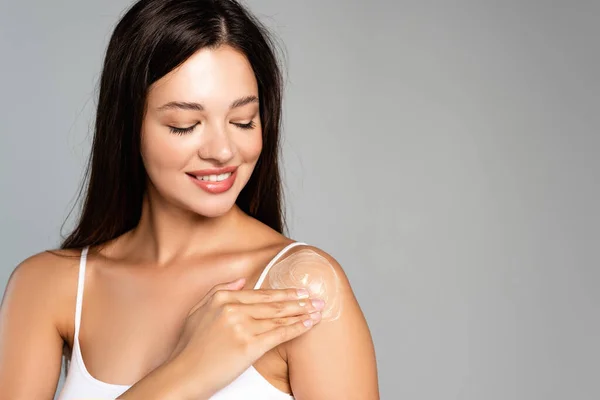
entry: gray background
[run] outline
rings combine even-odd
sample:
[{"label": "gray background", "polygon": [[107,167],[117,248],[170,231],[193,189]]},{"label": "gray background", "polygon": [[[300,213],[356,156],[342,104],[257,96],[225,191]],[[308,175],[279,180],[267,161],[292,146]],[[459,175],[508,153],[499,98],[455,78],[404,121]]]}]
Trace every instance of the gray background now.
[{"label": "gray background", "polygon": [[[284,159],[291,236],[324,248],[343,264],[367,317],[376,344],[382,399],[600,399],[599,245],[600,163],[599,2],[571,1],[439,2],[316,0],[250,0],[249,5],[279,36],[287,50],[288,80],[285,104]],[[16,264],[27,256],[58,244],[60,227],[73,200],[89,147],[96,86],[106,42],[128,0],[35,0],[19,2],[3,0],[0,6],[0,189],[0,290]]]}]

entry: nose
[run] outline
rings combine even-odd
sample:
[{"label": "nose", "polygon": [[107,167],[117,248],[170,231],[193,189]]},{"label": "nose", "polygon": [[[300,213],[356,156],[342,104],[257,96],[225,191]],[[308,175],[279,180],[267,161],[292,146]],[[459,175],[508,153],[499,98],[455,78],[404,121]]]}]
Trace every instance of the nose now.
[{"label": "nose", "polygon": [[233,158],[234,154],[234,150],[233,145],[225,128],[224,127],[212,126],[206,126],[205,130],[202,133],[199,147],[198,148],[198,156],[204,160],[215,162],[219,164],[225,164]]}]

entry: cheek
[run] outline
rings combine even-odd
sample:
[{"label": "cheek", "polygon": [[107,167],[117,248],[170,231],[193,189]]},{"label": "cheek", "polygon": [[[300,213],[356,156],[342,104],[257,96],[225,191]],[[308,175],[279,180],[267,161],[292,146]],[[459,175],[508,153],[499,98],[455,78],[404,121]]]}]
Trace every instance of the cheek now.
[{"label": "cheek", "polygon": [[160,171],[167,171],[171,169],[180,169],[186,164],[190,151],[185,139],[180,137],[163,132],[158,132],[149,127],[142,130],[141,145],[141,153],[143,161],[147,171],[151,175]]},{"label": "cheek", "polygon": [[243,161],[247,163],[255,163],[258,159],[262,150],[262,134],[261,130],[257,129],[250,133],[239,139],[236,147]]}]

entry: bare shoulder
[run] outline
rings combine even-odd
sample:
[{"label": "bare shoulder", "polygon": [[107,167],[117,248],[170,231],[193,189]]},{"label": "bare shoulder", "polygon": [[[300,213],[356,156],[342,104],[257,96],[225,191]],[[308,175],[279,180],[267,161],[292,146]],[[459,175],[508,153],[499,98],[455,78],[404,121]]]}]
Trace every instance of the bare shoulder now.
[{"label": "bare shoulder", "polygon": [[339,289],[351,290],[350,283],[346,274],[343,268],[337,260],[332,255],[321,249],[315,246],[309,245],[299,245],[289,250],[286,255],[274,265],[271,271],[274,275],[292,273],[299,279],[303,278],[306,284],[313,278],[319,278],[323,284],[328,284],[339,286]]},{"label": "bare shoulder", "polygon": [[340,317],[344,308],[349,312],[357,312],[356,301],[348,278],[340,263],[331,255],[318,247],[307,245],[300,245],[292,248],[279,260],[274,264],[265,278],[264,287],[274,289],[301,288],[307,289],[312,298],[322,299],[326,303],[322,313],[323,321],[334,321]]},{"label": "bare shoulder", "polygon": [[336,398],[370,400],[378,399],[376,362],[371,334],[362,311],[353,293],[347,276],[339,262],[328,253],[314,246],[297,246],[290,250],[288,255],[275,265],[269,273],[268,284],[271,288],[305,287],[313,297],[325,301],[321,311],[322,319],[316,326],[306,333],[286,343],[284,348],[290,372],[290,383],[296,399],[301,400],[310,399],[315,400]]},{"label": "bare shoulder", "polygon": [[3,306],[8,306],[8,302],[12,306],[32,313],[43,312],[50,314],[56,322],[59,328],[68,317],[68,311],[76,293],[77,278],[79,262],[79,252],[72,250],[52,250],[38,253],[25,259],[14,268],[9,279],[3,298]]},{"label": "bare shoulder", "polygon": [[7,288],[23,288],[29,291],[39,290],[39,293],[44,293],[49,290],[53,290],[60,289],[64,280],[77,271],[79,263],[79,253],[73,250],[50,250],[36,254],[25,259],[15,267],[9,279],[9,284]]},{"label": "bare shoulder", "polygon": [[301,254],[312,255],[315,260],[321,260],[322,267],[318,269],[320,272],[325,273],[335,272],[341,278],[347,279],[346,275],[342,267],[338,261],[333,256],[322,249],[315,246],[309,245],[301,245],[303,246],[298,246],[293,250],[292,254]]},{"label": "bare shoulder", "polygon": [[[68,251],[38,253],[22,261],[12,272],[0,308],[0,370],[0,386],[6,398],[51,398],[55,391],[60,373],[61,359],[65,337],[72,331],[73,321],[73,307],[76,290],[77,268],[77,258]],[[27,385],[23,384],[23,377],[27,377]]]}]

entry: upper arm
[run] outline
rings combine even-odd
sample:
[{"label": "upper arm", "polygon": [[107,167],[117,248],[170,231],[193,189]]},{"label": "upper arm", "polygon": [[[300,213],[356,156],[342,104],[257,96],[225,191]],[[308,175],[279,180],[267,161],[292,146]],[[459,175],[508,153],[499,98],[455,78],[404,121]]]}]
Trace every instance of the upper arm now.
[{"label": "upper arm", "polygon": [[63,340],[58,330],[57,321],[59,301],[57,279],[54,273],[56,269],[46,263],[56,256],[42,253],[24,261],[12,273],[5,291],[0,309],[0,397],[14,399],[53,399],[59,377],[62,358]]},{"label": "upper arm", "polygon": [[323,313],[323,320],[308,332],[285,344],[292,390],[297,400],[334,400],[338,399],[351,400],[374,400],[379,399],[375,353],[370,333],[366,321],[353,293],[347,278],[339,264],[332,257],[313,246],[294,253],[275,266],[269,274],[268,285],[272,287],[305,287],[312,293],[324,299],[326,303]]}]

